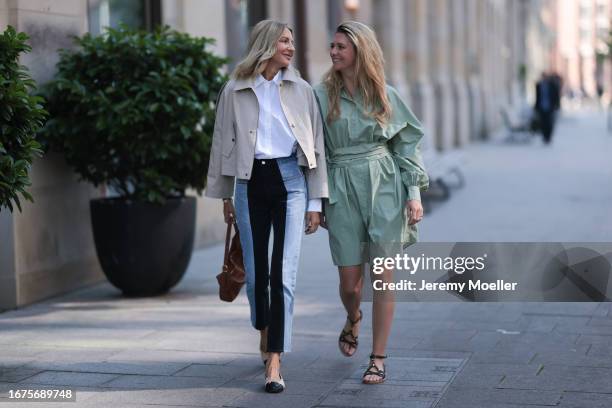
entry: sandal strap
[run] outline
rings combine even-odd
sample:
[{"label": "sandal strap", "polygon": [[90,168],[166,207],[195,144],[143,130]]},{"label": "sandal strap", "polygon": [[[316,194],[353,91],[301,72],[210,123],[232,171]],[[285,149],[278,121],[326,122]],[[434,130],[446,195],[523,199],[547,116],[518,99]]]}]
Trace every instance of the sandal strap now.
[{"label": "sandal strap", "polygon": [[[370,375],[374,375],[378,376],[383,379],[386,377],[386,368],[384,364],[382,369],[377,366],[376,365],[372,359],[367,369],[363,375],[363,377]],[[377,371],[373,371],[374,368]]]},{"label": "sandal strap", "polygon": [[378,359],[385,359],[389,356],[385,355],[376,355],[372,353],[369,357],[371,359],[369,360]]},{"label": "sandal strap", "polygon": [[351,320],[349,316],[347,314],[347,319],[351,324],[351,326],[353,326],[362,320],[363,314],[361,309],[359,309],[359,316],[355,321]]},{"label": "sandal strap", "polygon": [[[354,336],[352,332],[350,331],[343,330],[340,336],[339,337],[339,341],[350,345],[351,346],[356,348],[358,345],[358,336]],[[346,336],[350,336],[354,339],[352,340],[350,339]]]},{"label": "sandal strap", "polygon": [[384,370],[378,371],[367,370],[363,375],[363,377],[370,375],[375,375],[380,377],[381,378],[385,378],[386,376],[386,374]]}]

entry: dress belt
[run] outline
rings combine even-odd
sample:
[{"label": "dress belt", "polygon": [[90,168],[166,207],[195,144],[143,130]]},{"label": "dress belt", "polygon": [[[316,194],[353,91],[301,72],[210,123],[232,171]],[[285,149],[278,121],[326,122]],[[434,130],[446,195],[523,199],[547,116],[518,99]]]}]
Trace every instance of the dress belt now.
[{"label": "dress belt", "polygon": [[373,143],[371,144],[362,144],[334,149],[334,153],[327,158],[327,163],[330,168],[343,167],[360,163],[355,160],[363,159],[374,160],[383,157],[388,156],[391,154],[386,144]]}]

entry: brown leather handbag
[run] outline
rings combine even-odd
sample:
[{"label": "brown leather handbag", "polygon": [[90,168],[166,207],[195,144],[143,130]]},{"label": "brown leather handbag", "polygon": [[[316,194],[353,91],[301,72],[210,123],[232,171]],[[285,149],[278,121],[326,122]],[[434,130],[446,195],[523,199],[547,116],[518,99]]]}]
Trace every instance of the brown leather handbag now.
[{"label": "brown leather handbag", "polygon": [[[224,259],[221,273],[216,276],[219,284],[219,296],[222,301],[231,302],[237,297],[245,281],[245,275],[242,250],[240,242],[239,232],[234,222],[228,223],[226,235],[225,246]],[[231,234],[232,226],[234,226],[235,234],[232,239]]]}]

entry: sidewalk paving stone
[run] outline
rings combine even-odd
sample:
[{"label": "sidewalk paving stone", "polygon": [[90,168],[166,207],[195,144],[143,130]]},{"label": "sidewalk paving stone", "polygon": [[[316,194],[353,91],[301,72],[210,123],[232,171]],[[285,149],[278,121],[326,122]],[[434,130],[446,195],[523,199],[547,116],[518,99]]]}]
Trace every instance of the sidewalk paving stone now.
[{"label": "sidewalk paving stone", "polygon": [[29,384],[59,385],[64,386],[99,386],[118,377],[116,374],[107,374],[88,372],[74,372],[52,371],[44,371],[26,379],[25,381]]},{"label": "sidewalk paving stone", "polygon": [[557,406],[561,399],[562,391],[526,390],[497,389],[483,388],[460,388],[451,386],[443,398],[440,405],[442,407],[448,406],[451,407],[469,404],[474,407],[480,407],[487,408],[493,404],[500,403],[520,405],[528,405]]},{"label": "sidewalk paving stone", "polygon": [[582,367],[575,367],[552,365],[544,365],[540,371],[535,375],[531,374],[525,375],[509,374],[495,387],[502,389],[543,390],[557,390],[583,392],[612,393],[612,368]]},{"label": "sidewalk paving stone", "polygon": [[612,406],[612,394],[582,392],[581,392],[564,392],[559,407],[564,408],[608,408]]}]

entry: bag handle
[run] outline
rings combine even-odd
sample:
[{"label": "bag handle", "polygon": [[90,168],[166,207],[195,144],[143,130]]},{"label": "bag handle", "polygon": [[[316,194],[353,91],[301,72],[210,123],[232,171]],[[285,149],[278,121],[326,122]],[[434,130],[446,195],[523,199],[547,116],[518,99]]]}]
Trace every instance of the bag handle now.
[{"label": "bag handle", "polygon": [[[227,227],[225,245],[224,256],[223,269],[224,273],[227,269],[228,263],[229,251],[231,236],[231,229],[234,222],[228,223]],[[216,115],[220,97],[228,82],[225,82],[222,86],[220,90],[217,95],[215,105],[215,113]]]},{"label": "bag handle", "polygon": [[226,272],[228,267],[229,248],[230,246],[231,232],[232,224],[231,222],[227,224],[226,236],[225,243],[224,256],[223,267],[223,271]]}]

